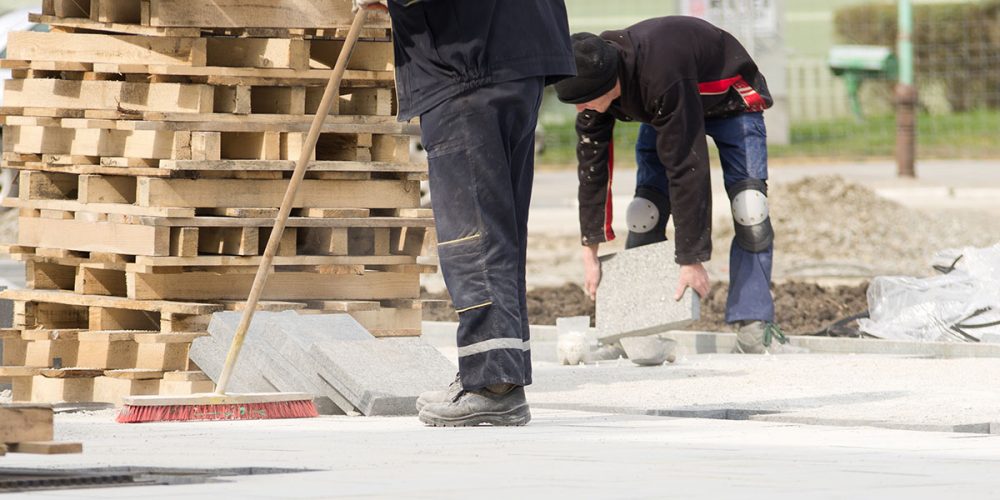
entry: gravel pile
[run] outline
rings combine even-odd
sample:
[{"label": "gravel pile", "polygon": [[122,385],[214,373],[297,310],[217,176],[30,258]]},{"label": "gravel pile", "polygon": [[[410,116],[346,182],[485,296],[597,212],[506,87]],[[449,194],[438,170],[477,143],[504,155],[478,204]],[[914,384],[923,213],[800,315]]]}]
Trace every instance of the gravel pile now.
[{"label": "gravel pile", "polygon": [[[838,176],[817,176],[790,183],[773,185],[769,194],[776,249],[775,276],[804,277],[811,274],[868,276],[889,274],[926,275],[932,272],[929,263],[930,257],[939,250],[968,246],[990,246],[1000,241],[1000,225],[990,216],[980,213],[927,213],[905,207],[895,202],[880,197],[867,187],[849,182]],[[728,250],[732,232],[731,224],[716,224],[715,248]]]}]

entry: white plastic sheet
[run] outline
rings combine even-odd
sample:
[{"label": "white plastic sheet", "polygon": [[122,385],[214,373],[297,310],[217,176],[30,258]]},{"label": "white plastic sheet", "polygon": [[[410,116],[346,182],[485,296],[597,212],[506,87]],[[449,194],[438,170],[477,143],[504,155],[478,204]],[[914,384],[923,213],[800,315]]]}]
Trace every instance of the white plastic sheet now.
[{"label": "white plastic sheet", "polygon": [[934,259],[938,262],[945,260],[955,262],[955,268],[946,274],[925,278],[901,277],[876,277],[867,291],[870,319],[859,320],[860,329],[864,332],[883,339],[931,341],[979,341],[984,335],[991,337],[1000,333],[1000,316],[1000,244],[986,248],[972,248],[945,250]]}]

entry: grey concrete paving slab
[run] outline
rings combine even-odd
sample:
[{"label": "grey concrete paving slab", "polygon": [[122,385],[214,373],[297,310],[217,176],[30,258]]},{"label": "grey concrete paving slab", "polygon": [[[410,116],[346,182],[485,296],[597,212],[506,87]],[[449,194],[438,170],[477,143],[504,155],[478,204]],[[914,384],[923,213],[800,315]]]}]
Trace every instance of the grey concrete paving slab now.
[{"label": "grey concrete paving slab", "polygon": [[313,344],[311,352],[320,376],[357,407],[363,415],[416,415],[415,402],[420,393],[445,387],[454,379],[456,367],[435,348],[421,338],[385,338],[359,341],[324,341]]},{"label": "grey concrete paving slab", "polygon": [[56,439],[84,441],[85,454],[58,456],[7,455],[0,460],[1,466],[63,468],[102,465],[178,466],[204,468],[227,467],[283,467],[315,470],[296,474],[239,477],[208,484],[82,490],[32,494],[38,498],[338,498],[342,497],[475,498],[783,498],[989,498],[1000,493],[994,474],[1000,464],[1000,437],[878,429],[813,426],[766,422],[668,418],[535,409],[533,423],[522,428],[437,429],[424,427],[414,418],[323,417],[318,419],[125,425],[112,423],[110,412],[56,416]]},{"label": "grey concrete paving slab", "polygon": [[[258,367],[272,365],[272,359],[264,349],[258,348],[264,321],[263,317],[255,317],[251,324],[239,358],[235,366],[227,388],[227,392],[245,393],[276,392],[277,388],[265,378]],[[214,314],[208,328],[209,336],[199,338],[194,341],[189,351],[189,358],[207,375],[215,382],[219,380],[239,319],[238,315],[230,314]]]},{"label": "grey concrete paving slab", "polygon": [[[992,345],[958,343],[941,346],[871,340],[793,337],[793,343],[829,350],[806,354],[758,356],[730,354],[735,334],[673,331],[662,335],[678,340],[675,363],[656,367],[637,367],[626,359],[602,362],[589,366],[561,366],[556,357],[555,327],[535,325],[531,326],[534,375],[531,400],[539,407],[618,413],[700,418],[755,419],[849,426],[869,425],[878,427],[963,432],[995,432],[1000,418],[1000,394],[993,381],[1000,379],[1000,367]],[[454,323],[424,322],[425,338],[451,359],[455,359]]]},{"label": "grey concrete paving slab", "polygon": [[602,278],[597,292],[596,313],[596,324],[599,339],[605,343],[612,343],[625,336],[638,336],[680,328],[699,318],[700,311],[698,297],[689,288],[679,301],[673,299],[680,271],[674,260],[674,244],[670,240],[659,243],[626,250],[601,258]]}]

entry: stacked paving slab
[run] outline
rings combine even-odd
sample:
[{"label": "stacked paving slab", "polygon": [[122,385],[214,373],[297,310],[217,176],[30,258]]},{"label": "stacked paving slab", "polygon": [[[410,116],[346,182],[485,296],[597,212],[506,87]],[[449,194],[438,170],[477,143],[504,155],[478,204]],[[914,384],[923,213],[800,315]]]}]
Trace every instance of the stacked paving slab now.
[{"label": "stacked paving slab", "polygon": [[[126,395],[180,395],[213,390],[212,381],[188,359],[191,342],[206,335],[212,313],[240,309],[248,293],[294,164],[352,18],[350,0],[274,0],[269,2],[164,0],[44,0],[42,13],[30,19],[51,26],[51,32],[10,33],[5,67],[14,74],[4,89],[3,167],[19,171],[19,194],[3,204],[20,211],[18,241],[5,252],[27,265],[27,289],[1,292],[15,307],[13,328],[0,331],[5,346],[0,377],[13,380],[15,402],[120,402]],[[434,269],[417,263],[432,216],[420,206],[420,181],[426,177],[426,165],[409,160],[409,124],[396,124],[391,36],[386,14],[372,14],[351,60],[335,110],[326,121],[310,170],[300,189],[260,309],[348,313],[375,337],[420,336],[419,275]]]}]

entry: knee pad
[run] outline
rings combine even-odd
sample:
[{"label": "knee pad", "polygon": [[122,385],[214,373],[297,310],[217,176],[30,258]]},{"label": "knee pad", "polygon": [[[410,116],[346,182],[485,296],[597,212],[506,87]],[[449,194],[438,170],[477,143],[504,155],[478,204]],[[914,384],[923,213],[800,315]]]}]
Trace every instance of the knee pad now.
[{"label": "knee pad", "polygon": [[766,181],[756,179],[748,179],[736,183],[728,188],[728,193],[730,197],[734,224],[736,243],[742,248],[751,252],[761,252],[767,250],[773,242],[773,231],[769,215]]},{"label": "knee pad", "polygon": [[670,214],[670,208],[666,196],[652,189],[639,187],[633,200],[628,207],[626,213],[626,221],[629,231],[626,243],[626,248],[633,248],[667,240],[665,233],[666,224]]}]

